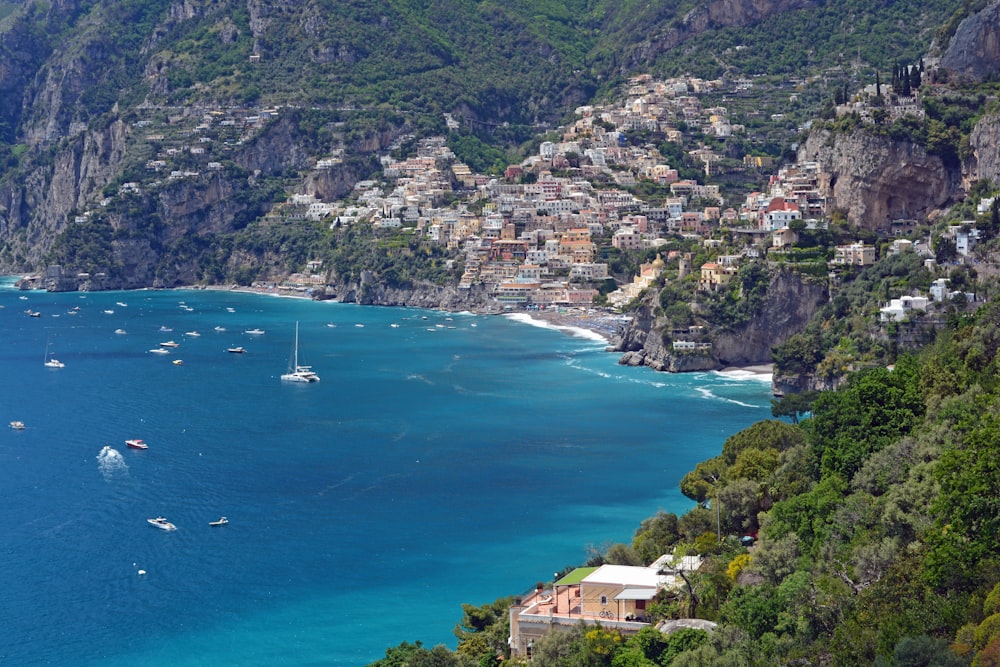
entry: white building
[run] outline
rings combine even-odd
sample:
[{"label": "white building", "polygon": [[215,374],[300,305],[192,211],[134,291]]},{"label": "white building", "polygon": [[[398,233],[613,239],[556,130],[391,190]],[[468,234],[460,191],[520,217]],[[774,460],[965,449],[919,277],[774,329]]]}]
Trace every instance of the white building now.
[{"label": "white building", "polygon": [[880,309],[882,322],[898,322],[903,320],[914,311],[926,311],[929,304],[928,298],[923,296],[904,296],[898,299],[892,299],[889,304]]}]

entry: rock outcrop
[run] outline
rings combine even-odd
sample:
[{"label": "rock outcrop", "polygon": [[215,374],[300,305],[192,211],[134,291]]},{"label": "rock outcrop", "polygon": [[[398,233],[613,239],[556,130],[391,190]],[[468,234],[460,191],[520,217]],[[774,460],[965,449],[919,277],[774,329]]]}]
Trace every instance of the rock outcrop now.
[{"label": "rock outcrop", "polygon": [[899,142],[867,132],[835,133],[828,130],[812,131],[797,153],[799,161],[817,161],[827,178],[825,193],[832,207],[846,212],[848,223],[874,231],[887,231],[893,219],[930,219],[949,203],[959,176],[958,171],[949,169],[939,157],[929,154],[921,147],[909,142]]},{"label": "rock outcrop", "polygon": [[379,283],[372,273],[366,271],[361,274],[360,282],[335,282],[322,290],[318,297],[324,299],[335,299],[342,302],[384,306],[430,308],[455,312],[466,310],[483,314],[498,314],[504,312],[503,306],[497,302],[488,289],[480,285],[467,289],[459,289],[454,285],[439,285],[428,282],[420,282],[404,287],[388,287]]},{"label": "rock outcrop", "polygon": [[960,78],[978,81],[983,81],[1000,73],[1000,0],[992,0],[984,9],[964,19],[959,25],[940,61],[940,66]]},{"label": "rock outcrop", "polygon": [[625,330],[616,349],[624,354],[618,363],[634,366],[645,365],[660,371],[678,372],[720,369],[731,366],[743,366],[771,363],[771,348],[784,342],[792,335],[802,330],[816,312],[829,298],[826,284],[805,278],[799,274],[776,270],[772,275],[764,301],[756,313],[743,324],[730,328],[721,323],[716,324],[717,333],[709,333],[711,350],[675,351],[664,342],[670,338],[666,320],[655,316],[657,294],[650,295],[634,315],[633,319]]},{"label": "rock outcrop", "polygon": [[1000,116],[994,115],[986,115],[979,120],[970,134],[969,139],[970,152],[963,165],[964,179],[966,187],[971,186],[976,180],[990,180],[996,183],[1000,183]]}]

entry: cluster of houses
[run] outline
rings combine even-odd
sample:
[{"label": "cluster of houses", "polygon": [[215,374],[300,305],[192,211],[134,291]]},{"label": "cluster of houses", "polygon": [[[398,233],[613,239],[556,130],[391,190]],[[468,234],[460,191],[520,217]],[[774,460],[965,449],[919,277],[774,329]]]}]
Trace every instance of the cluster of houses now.
[{"label": "cluster of houses", "polygon": [[[731,121],[726,107],[702,105],[702,94],[734,87],[736,93],[753,85],[750,81],[722,82],[686,77],[658,80],[646,75],[633,78],[619,101],[612,105],[579,107],[574,121],[520,164],[510,165],[501,178],[477,174],[455,157],[443,136],[419,140],[415,154],[405,159],[381,156],[383,179],[357,182],[350,202],[325,202],[306,194],[293,195],[270,214],[275,219],[323,221],[331,225],[370,224],[378,228],[399,229],[464,254],[460,289],[484,286],[501,305],[513,307],[590,306],[597,294],[596,286],[612,277],[602,255],[606,247],[628,252],[661,248],[676,235],[702,243],[711,259],[694,267],[690,254],[669,252],[642,266],[633,279],[608,294],[609,305],[621,309],[661,278],[666,261],[677,261],[680,279],[695,272],[699,291],[716,291],[726,287],[746,260],[795,247],[801,231],[825,224],[831,178],[816,161],[784,166],[770,177],[766,191],[747,193],[743,202],[727,205],[717,186],[682,178],[653,144],[629,145],[628,132],[649,131],[676,142],[683,142],[682,124],[709,136],[726,137],[746,130]],[[277,109],[205,111],[197,126],[167,140],[154,120],[136,122],[159,152],[145,166],[168,179],[192,178],[223,167],[216,156],[259,131],[281,112]],[[836,247],[832,265],[866,267],[876,261],[875,247],[859,242]],[[647,203],[627,190],[642,179],[670,190],[664,199]],[[967,256],[976,241],[976,232],[964,224],[952,231],[958,254]],[[688,150],[710,176],[723,159],[708,146]],[[343,149],[335,149],[314,161],[316,171],[332,169],[343,160]],[[312,287],[324,282],[319,263],[291,282]],[[746,167],[761,170],[774,166],[770,157],[746,156]],[[916,221],[900,220],[892,223],[889,235],[900,236],[912,231]],[[139,183],[123,183],[118,196],[140,193]],[[698,349],[694,342],[681,340],[683,350]],[[723,247],[722,230],[736,243]],[[919,311],[919,300],[899,309]],[[171,127],[185,126],[179,119],[168,119]]]},{"label": "cluster of houses", "polygon": [[[484,284],[501,304],[512,306],[589,305],[597,292],[593,285],[609,278],[608,265],[599,257],[602,244],[627,252],[665,246],[667,237],[677,235],[703,241],[710,250],[723,245],[715,236],[722,227],[742,235],[745,244],[738,254],[720,254],[701,267],[682,265],[683,274],[700,271],[699,289],[720,290],[735,274],[743,257],[758,257],[771,234],[789,244],[795,241],[787,225],[805,216],[811,220],[826,213],[824,186],[829,181],[815,162],[786,168],[772,177],[768,193],[751,193],[740,207],[726,206],[718,187],[682,178],[653,145],[629,146],[625,138],[629,130],[651,130],[680,142],[679,122],[698,126],[704,133],[725,136],[744,129],[728,122],[728,111],[722,107],[703,108],[698,94],[717,89],[723,83],[690,78],[659,80],[646,76],[634,78],[622,102],[611,108],[588,106],[577,108],[577,119],[562,131],[560,141],[542,141],[537,154],[507,169],[502,178],[475,174],[450,151],[443,136],[421,140],[414,156],[399,161],[386,154],[381,159],[386,184],[367,180],[357,184],[351,203],[318,201],[307,195],[293,196],[278,215],[330,220],[331,225],[349,225],[363,220],[376,227],[401,229],[465,254],[461,289]],[[624,306],[659,277],[663,267],[655,262],[608,297],[613,306]],[[668,188],[670,194],[661,202],[644,202],[625,188],[643,179]],[[692,151],[709,173],[720,157],[704,146]]]}]

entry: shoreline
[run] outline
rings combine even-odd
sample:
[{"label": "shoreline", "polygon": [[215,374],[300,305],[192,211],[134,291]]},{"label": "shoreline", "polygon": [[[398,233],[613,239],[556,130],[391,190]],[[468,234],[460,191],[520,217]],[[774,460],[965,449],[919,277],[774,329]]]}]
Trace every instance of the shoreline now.
[{"label": "shoreline", "polygon": [[[523,309],[498,312],[494,310],[483,311],[465,310],[476,315],[497,315],[532,326],[553,329],[577,338],[604,343],[606,352],[616,352],[614,347],[620,340],[625,327],[631,320],[630,316],[613,313],[592,308],[574,307],[560,307],[544,309]],[[201,291],[225,291],[288,298],[296,298],[317,301],[309,292],[275,286],[270,287],[227,285],[188,285],[165,289]],[[738,380],[773,381],[773,364],[765,363],[742,366],[729,366],[711,371]],[[410,306],[400,305],[395,307],[427,308],[422,306]],[[330,300],[339,303],[344,303],[334,299]]]}]

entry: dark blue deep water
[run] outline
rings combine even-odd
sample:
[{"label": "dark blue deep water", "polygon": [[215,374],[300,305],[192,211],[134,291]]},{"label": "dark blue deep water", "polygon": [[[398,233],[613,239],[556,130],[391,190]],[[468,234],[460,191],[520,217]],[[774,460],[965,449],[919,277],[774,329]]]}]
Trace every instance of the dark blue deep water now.
[{"label": "dark blue deep water", "polygon": [[[630,539],[639,522],[660,509],[682,513],[691,505],[677,490],[678,480],[699,461],[717,454],[726,436],[769,415],[769,383],[712,373],[675,376],[619,366],[600,342],[503,318],[325,303],[216,291],[155,291],[57,294],[16,292],[5,282],[0,295],[0,665],[364,665],[404,640],[455,646],[452,632],[464,602],[481,604],[525,591],[565,566],[585,562],[590,548]],[[291,351],[296,321],[300,322],[300,357],[323,377],[318,385],[281,384]],[[145,520],[160,514],[177,525],[175,533],[154,529]],[[168,339],[182,344],[167,356],[148,352]],[[150,446],[145,452],[126,448],[127,438],[143,438]],[[46,352],[66,363],[60,370],[44,367]],[[224,528],[207,525],[222,514],[231,520]],[[12,419],[26,422],[21,432],[5,427]],[[247,348],[243,356],[225,352],[237,344]],[[259,326],[265,335],[243,333]]]}]

